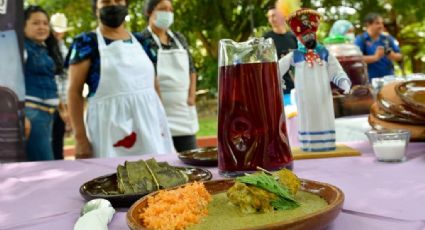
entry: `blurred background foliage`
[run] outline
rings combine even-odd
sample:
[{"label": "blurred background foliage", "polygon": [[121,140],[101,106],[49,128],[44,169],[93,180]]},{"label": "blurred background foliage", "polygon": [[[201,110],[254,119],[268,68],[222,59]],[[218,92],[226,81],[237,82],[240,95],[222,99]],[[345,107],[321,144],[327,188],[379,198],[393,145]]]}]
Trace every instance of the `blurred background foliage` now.
[{"label": "blurred background foliage", "polygon": [[[175,22],[171,30],[179,31],[185,35],[188,39],[198,72],[198,89],[208,89],[212,96],[216,93],[217,85],[218,41],[223,38],[228,38],[238,41],[243,41],[253,36],[260,36],[269,29],[266,14],[267,10],[274,5],[275,0],[173,0],[175,15]],[[347,19],[355,24],[357,34],[363,32],[363,25],[362,20],[368,12],[378,12],[383,16],[387,30],[399,41],[404,57],[405,69],[407,73],[416,72],[425,72],[425,5],[417,0],[303,0],[303,6],[313,8],[319,11],[324,16],[319,31],[319,38],[323,39],[327,34],[333,22],[338,19]],[[65,13],[69,20],[69,24],[76,29],[68,33],[67,43],[72,42],[72,38],[79,33],[92,30],[96,27],[97,23],[92,10],[92,1],[86,0],[25,0],[25,4],[37,4],[42,6],[51,14],[58,12]],[[146,26],[146,21],[143,15],[143,0],[131,0],[129,10],[130,14],[127,23],[128,28],[133,31],[142,31]]]}]

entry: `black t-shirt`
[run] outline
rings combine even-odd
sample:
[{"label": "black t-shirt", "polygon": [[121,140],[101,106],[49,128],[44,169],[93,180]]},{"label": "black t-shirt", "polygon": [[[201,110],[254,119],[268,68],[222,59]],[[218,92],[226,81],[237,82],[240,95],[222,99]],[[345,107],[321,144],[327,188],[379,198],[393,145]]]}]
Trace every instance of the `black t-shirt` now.
[{"label": "black t-shirt", "polygon": [[[262,36],[265,38],[272,38],[274,42],[276,47],[277,53],[279,59],[287,54],[292,50],[297,48],[297,39],[295,35],[291,32],[287,32],[283,34],[278,34],[272,31],[268,31]],[[288,72],[284,74],[283,78],[285,82],[286,88],[284,91],[285,94],[289,94],[290,90],[294,88],[294,83],[289,73],[290,72]]]},{"label": "black t-shirt", "polygon": [[291,32],[287,32],[283,34],[278,34],[272,31],[269,31],[265,33],[263,37],[266,38],[272,38],[274,42],[276,47],[277,53],[279,59],[288,53],[293,49],[297,49],[297,39],[295,35]]}]

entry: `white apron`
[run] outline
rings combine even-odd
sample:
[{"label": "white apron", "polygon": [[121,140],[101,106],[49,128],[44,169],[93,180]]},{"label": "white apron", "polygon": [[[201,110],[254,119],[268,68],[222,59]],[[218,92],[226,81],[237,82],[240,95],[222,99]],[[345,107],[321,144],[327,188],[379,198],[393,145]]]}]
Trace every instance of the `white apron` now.
[{"label": "white apron", "polygon": [[154,34],[149,26],[148,28],[159,48],[157,58],[157,75],[159,79],[162,101],[167,115],[168,121],[172,136],[194,135],[199,129],[196,107],[187,104],[190,81],[189,60],[188,53],[171,31],[167,31],[168,35],[174,40],[179,48],[177,49],[164,50],[158,37],[155,33]]},{"label": "white apron", "polygon": [[90,140],[96,157],[112,157],[147,154],[165,154],[175,152],[168,126],[165,113],[154,87],[154,66],[137,40],[131,34],[132,44],[121,41],[116,41],[107,46],[99,29],[96,30],[101,64],[99,85],[94,96],[89,99],[87,114],[87,127]]}]

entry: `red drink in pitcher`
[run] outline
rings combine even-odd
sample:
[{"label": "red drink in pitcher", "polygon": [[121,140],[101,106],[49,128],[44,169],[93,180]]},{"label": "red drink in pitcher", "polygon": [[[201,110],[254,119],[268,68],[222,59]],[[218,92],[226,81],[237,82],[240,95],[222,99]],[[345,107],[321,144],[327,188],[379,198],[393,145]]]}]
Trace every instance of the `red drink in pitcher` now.
[{"label": "red drink in pitcher", "polygon": [[261,63],[236,64],[220,67],[219,78],[218,156],[220,174],[227,176],[235,176],[240,175],[246,172],[256,171],[258,166],[268,170],[277,170],[285,167],[292,168],[292,156],[287,135],[284,110],[282,100],[282,91],[279,77],[277,71],[277,62],[265,62]]}]

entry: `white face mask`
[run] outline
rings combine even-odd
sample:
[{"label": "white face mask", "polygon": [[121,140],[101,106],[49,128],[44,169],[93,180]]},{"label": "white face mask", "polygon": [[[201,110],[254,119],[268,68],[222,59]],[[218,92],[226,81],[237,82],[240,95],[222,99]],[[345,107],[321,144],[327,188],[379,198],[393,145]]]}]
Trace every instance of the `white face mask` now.
[{"label": "white face mask", "polygon": [[156,13],[156,18],[155,22],[154,22],[156,26],[162,29],[168,29],[172,24],[174,20],[174,15],[172,12],[166,11],[159,11],[157,12]]},{"label": "white face mask", "polygon": [[353,33],[349,33],[345,34],[345,37],[351,41],[354,41],[355,39],[355,34]]}]

